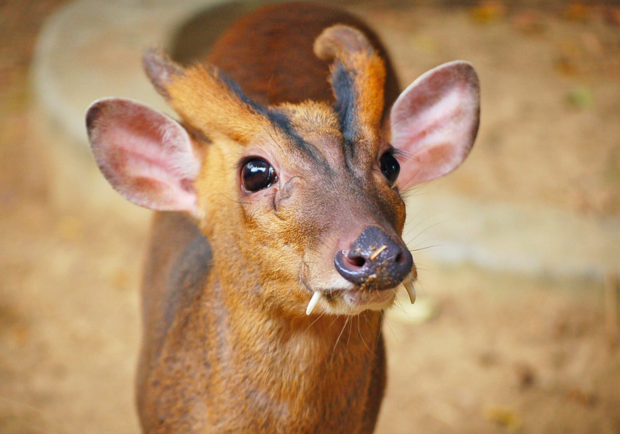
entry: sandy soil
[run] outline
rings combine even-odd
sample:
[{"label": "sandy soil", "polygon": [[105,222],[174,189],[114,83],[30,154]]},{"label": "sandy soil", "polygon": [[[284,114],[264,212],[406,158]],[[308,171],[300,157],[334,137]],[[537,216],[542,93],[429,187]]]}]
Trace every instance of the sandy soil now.
[{"label": "sandy soil", "polygon": [[[26,1],[0,4],[1,23],[11,37],[0,41],[0,433],[136,433],[138,429],[133,403],[133,376],[139,338],[138,279],[149,216],[145,211],[129,222],[77,208],[59,211],[49,204],[46,165],[29,133],[30,101],[27,74],[34,39],[43,19],[60,1]],[[579,280],[556,280],[485,272],[468,268],[446,268],[431,262],[421,250],[416,258],[421,274],[420,298],[431,304],[433,315],[420,325],[398,306],[388,317],[385,331],[388,344],[390,379],[378,433],[620,433],[620,353],[605,324],[602,283]],[[487,91],[505,96],[477,145],[475,167],[493,167],[480,175],[469,173],[467,167],[441,185],[444,190],[487,198],[546,204],[594,215],[618,215],[620,111],[618,27],[605,22],[603,9],[568,9],[559,6],[541,11],[483,8],[449,11],[440,9],[406,10],[391,14],[382,9],[362,10],[379,25],[405,29],[412,22],[418,30],[409,41],[387,40],[396,54],[413,45],[418,64],[397,54],[406,81],[445,58],[464,57],[480,63]]]}]

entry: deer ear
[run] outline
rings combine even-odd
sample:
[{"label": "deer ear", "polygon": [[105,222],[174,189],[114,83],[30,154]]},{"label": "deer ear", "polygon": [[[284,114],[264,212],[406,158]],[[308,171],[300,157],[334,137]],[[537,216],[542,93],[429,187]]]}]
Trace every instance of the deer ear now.
[{"label": "deer ear", "polygon": [[198,176],[200,168],[200,161],[193,150],[190,136],[181,125],[163,114],[135,101],[118,98],[107,98],[96,101],[89,107],[86,117],[87,130],[92,151],[97,164],[105,177],[115,190],[131,202],[144,207],[156,210],[186,212],[198,217],[197,196],[194,183]]},{"label": "deer ear", "polygon": [[392,145],[403,154],[400,177],[405,188],[440,177],[454,170],[464,161],[473,145],[478,130],[479,120],[479,84],[477,75],[471,64],[463,61],[456,61],[441,65],[425,73],[404,90],[392,107],[390,115]]}]

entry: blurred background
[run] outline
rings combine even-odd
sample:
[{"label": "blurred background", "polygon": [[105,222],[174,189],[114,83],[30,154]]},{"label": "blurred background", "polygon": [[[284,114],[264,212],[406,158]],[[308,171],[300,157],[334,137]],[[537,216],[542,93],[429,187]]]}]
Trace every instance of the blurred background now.
[{"label": "blurred background", "polygon": [[[405,235],[419,268],[418,303],[412,307],[400,303],[388,313],[385,328],[389,360],[390,378],[377,432],[382,433],[620,433],[620,376],[618,276],[620,269],[620,3],[546,1],[349,1],[337,3],[368,21],[382,37],[394,60],[403,88],[426,70],[446,61],[462,59],[472,62],[481,76],[482,116],[479,138],[467,162],[456,173],[407,194],[409,214]],[[105,96],[133,97],[169,113],[142,73],[139,55],[148,44],[163,45],[182,64],[202,57],[218,34],[238,16],[258,6],[260,2],[132,0],[0,0],[0,433],[137,433],[138,425],[133,402],[133,380],[139,341],[139,276],[150,213],[129,204],[112,192],[96,170],[88,151],[83,118],[88,103]]]}]

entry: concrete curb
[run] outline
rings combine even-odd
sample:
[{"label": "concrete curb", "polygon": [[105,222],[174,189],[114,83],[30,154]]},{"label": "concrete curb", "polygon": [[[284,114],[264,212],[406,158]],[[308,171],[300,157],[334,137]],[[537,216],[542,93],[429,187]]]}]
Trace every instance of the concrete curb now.
[{"label": "concrete curb", "polygon": [[551,208],[485,202],[439,194],[435,195],[426,190],[424,195],[410,197],[408,201],[409,218],[405,228],[406,242],[417,236],[409,245],[413,249],[420,248],[424,250],[421,256],[431,258],[439,262],[451,264],[467,263],[487,269],[562,278],[573,277],[601,280],[610,272],[620,272],[620,219],[602,219],[588,218],[565,211]]}]

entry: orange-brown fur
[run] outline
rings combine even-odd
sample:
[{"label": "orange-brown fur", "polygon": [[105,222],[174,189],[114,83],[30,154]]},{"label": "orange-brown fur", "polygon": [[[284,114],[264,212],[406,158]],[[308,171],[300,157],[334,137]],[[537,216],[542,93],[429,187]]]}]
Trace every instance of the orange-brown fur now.
[{"label": "orange-brown fur", "polygon": [[[384,62],[362,34],[358,32],[342,35],[343,31],[348,29],[341,27],[332,27],[323,32],[316,41],[314,45],[314,51],[319,58],[329,61],[336,58],[343,64],[345,69],[355,71],[354,77],[357,94],[357,101],[361,102],[357,109],[357,117],[366,130],[364,135],[371,136],[379,127],[383,112],[385,80],[386,73]],[[330,69],[332,74],[335,66],[333,63]]]},{"label": "orange-brown fur", "polygon": [[235,94],[226,89],[224,84],[217,77],[217,72],[207,65],[200,64],[185,70],[184,74],[175,77],[167,87],[170,98],[170,103],[177,113],[190,122],[195,127],[212,135],[215,129],[233,139],[244,143],[257,135],[265,121],[262,116],[243,104]]},{"label": "orange-brown fur", "polygon": [[[304,266],[334,253],[325,250],[321,238],[358,229],[378,221],[400,235],[406,214],[400,197],[381,182],[370,191],[356,190],[357,178],[372,180],[376,173],[366,170],[338,177],[338,185],[351,185],[346,191],[294,175],[311,164],[279,129],[263,115],[243,105],[205,67],[197,66],[170,77],[159,89],[188,125],[201,132],[194,142],[205,162],[196,186],[201,212],[198,222],[177,213],[159,213],[155,216],[143,287],[144,335],[138,378],[138,407],[145,432],[371,433],[374,429],[385,385],[385,359],[379,311],[366,311],[354,316],[343,315],[308,317],[302,312],[311,294],[299,281],[319,279],[320,269],[307,275]],[[234,78],[247,95],[262,106],[276,106],[290,116],[293,127],[329,161],[345,158],[333,146],[343,140],[331,106],[334,98],[329,83],[329,65],[312,54],[314,41],[326,27],[343,23],[363,30],[379,54],[386,57],[375,36],[361,22],[343,12],[306,5],[268,7],[241,20],[221,37],[207,60]],[[266,212],[254,198],[239,196],[236,161],[253,146],[264,152],[282,152],[281,164],[293,171],[290,189],[302,185],[304,196],[290,198],[281,190],[276,212]],[[357,158],[366,162],[374,159],[381,144],[379,121],[383,116],[383,83],[385,75],[385,101],[392,103],[399,89],[388,59],[385,71],[379,57],[373,54],[344,60],[349,67],[368,68],[357,85],[364,95],[358,114],[370,146]],[[345,219],[340,211],[345,204],[353,218]],[[376,203],[365,200],[366,195],[380,197]],[[213,111],[221,115],[214,122]]]}]

